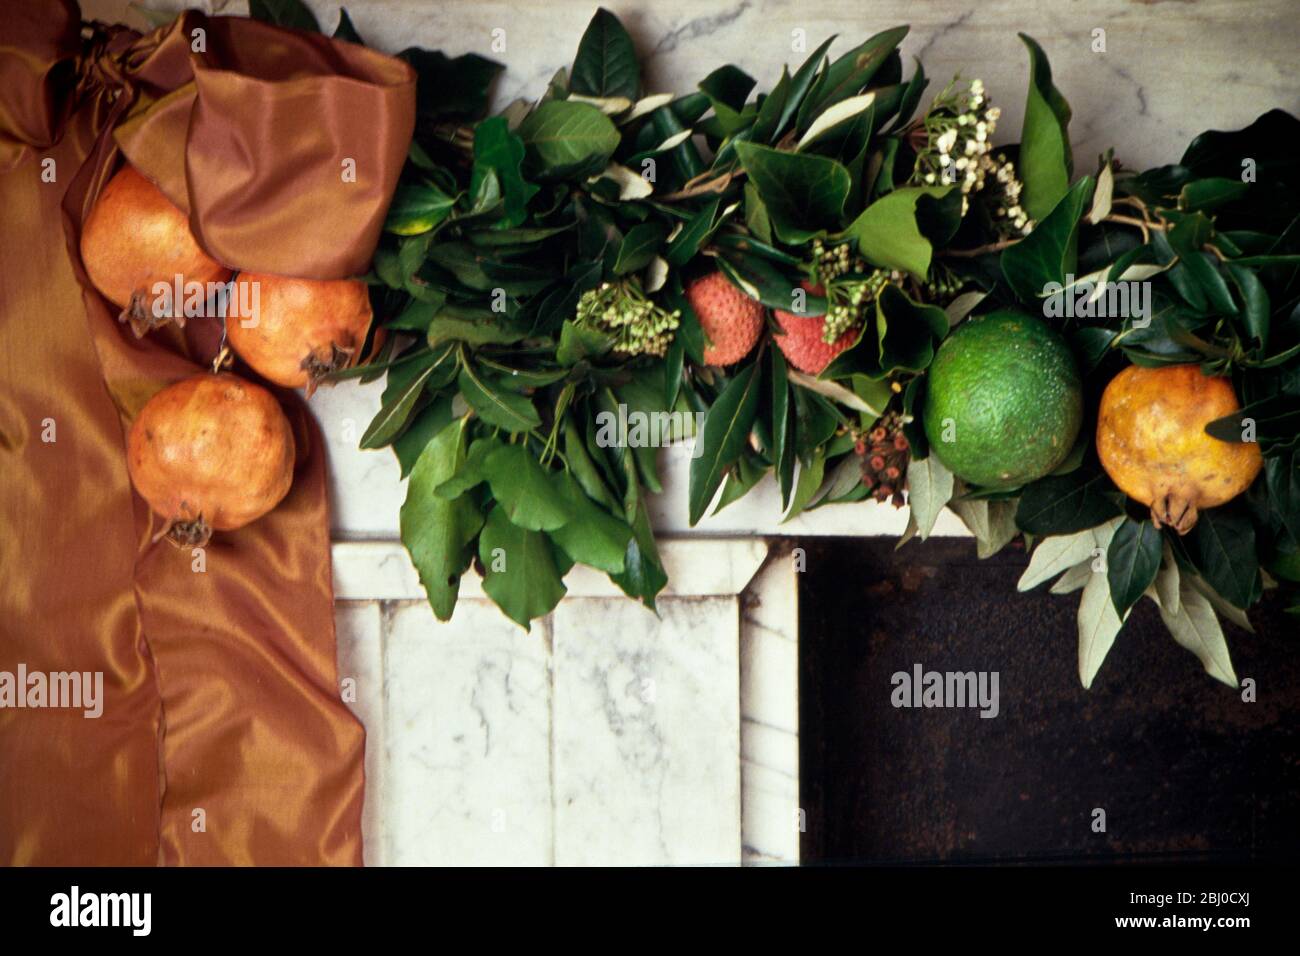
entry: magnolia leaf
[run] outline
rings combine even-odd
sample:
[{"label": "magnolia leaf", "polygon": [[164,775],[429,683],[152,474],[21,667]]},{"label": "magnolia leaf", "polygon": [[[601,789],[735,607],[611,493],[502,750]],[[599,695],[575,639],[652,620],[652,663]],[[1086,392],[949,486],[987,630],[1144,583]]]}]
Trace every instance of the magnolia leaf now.
[{"label": "magnolia leaf", "polygon": [[606,115],[612,117],[616,116],[630,109],[634,103],[631,99],[624,97],[595,97],[572,93],[567,97],[568,101],[588,104],[596,108]]},{"label": "magnolia leaf", "polygon": [[570,75],[570,88],[573,93],[596,98],[617,98],[625,100],[628,108],[640,93],[640,68],[634,44],[629,34],[615,15],[603,8],[599,7],[582,36]]},{"label": "magnolia leaf", "polygon": [[672,93],[663,93],[661,94],[653,94],[636,101],[633,105],[631,111],[619,120],[622,125],[649,114],[673,101],[677,96]]},{"label": "magnolia leaf", "polygon": [[848,98],[828,108],[814,120],[797,144],[796,149],[802,149],[836,126],[862,113],[872,105],[876,97],[873,91]]},{"label": "magnolia leaf", "polygon": [[923,541],[929,536],[940,513],[952,496],[954,488],[954,476],[938,459],[936,455],[932,454],[921,460],[912,459],[907,470],[907,496],[912,518],[916,525],[916,532]]},{"label": "magnolia leaf", "polygon": [[618,200],[623,201],[641,199],[651,195],[653,191],[653,184],[645,177],[638,174],[625,166],[612,162],[598,177],[594,177],[589,181],[593,182],[597,179],[604,178],[610,179],[618,185],[619,189]]},{"label": "magnolia leaf", "polygon": [[1079,638],[1078,653],[1079,676],[1084,689],[1090,688],[1123,623],[1116,611],[1110,595],[1108,575],[1100,573],[1090,575],[1085,584],[1077,615],[1078,634]]},{"label": "magnolia leaf", "polygon": [[518,132],[525,143],[538,173],[549,178],[560,178],[577,173],[590,173],[604,168],[620,141],[620,135],[610,119],[590,105],[560,100],[549,100],[541,104],[520,123]]},{"label": "magnolia leaf", "polygon": [[736,374],[727,385],[707,413],[690,468],[688,500],[690,525],[694,526],[703,516],[726,475],[745,447],[759,407],[761,377],[758,363],[753,363]]},{"label": "magnolia leaf", "polygon": [[249,15],[252,19],[314,33],[321,33],[319,24],[311,10],[300,0],[249,0]]}]

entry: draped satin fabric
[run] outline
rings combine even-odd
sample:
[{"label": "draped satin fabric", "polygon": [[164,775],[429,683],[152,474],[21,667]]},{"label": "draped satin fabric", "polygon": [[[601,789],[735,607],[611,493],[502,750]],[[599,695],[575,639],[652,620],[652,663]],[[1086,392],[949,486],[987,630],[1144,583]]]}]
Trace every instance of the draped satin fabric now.
[{"label": "draped satin fabric", "polygon": [[293,392],[277,391],[295,430],[299,453],[293,490],[272,514],[237,532],[217,533],[200,557],[151,539],[159,524],[129,486],[124,457],[125,431],[143,402],[165,385],[204,369],[221,341],[219,320],[201,319],[136,340],[89,283],[77,255],[80,224],[124,155],[190,215],[192,229],[210,254],[232,268],[334,279],[365,271],[408,146],[414,120],[414,75],[404,63],[359,47],[240,19],[187,14],[149,35],[101,24],[83,33],[73,0],[7,0],[0,21],[0,587],[0,672],[103,672],[103,716],[87,719],[80,709],[0,707],[0,863],[47,865],[360,864],[363,730],[339,698],[323,445],[303,402]]}]

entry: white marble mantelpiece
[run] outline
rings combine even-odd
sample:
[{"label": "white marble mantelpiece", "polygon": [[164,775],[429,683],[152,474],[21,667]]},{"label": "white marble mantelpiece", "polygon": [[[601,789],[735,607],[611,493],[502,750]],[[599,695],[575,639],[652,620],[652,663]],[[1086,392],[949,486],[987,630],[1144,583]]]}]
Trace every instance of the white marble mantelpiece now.
[{"label": "white marble mantelpiece", "polygon": [[568,597],[527,633],[506,619],[483,594],[478,577],[468,574],[451,622],[437,625],[399,544],[355,541],[334,546],[340,671],[348,702],[367,727],[366,860],[371,864],[665,865],[797,862],[799,853],[796,562],[756,538],[663,541],[661,554],[671,577],[654,613],[622,596],[603,576],[578,567],[566,577]]},{"label": "white marble mantelpiece", "polygon": [[[776,535],[899,534],[907,513],[874,504],[830,506],[781,525],[775,491],[769,483],[693,529],[685,524],[687,445],[663,452],[665,491],[651,506],[672,581],[658,618],[621,597],[603,576],[578,568],[566,580],[572,596],[528,634],[504,619],[468,577],[452,623],[434,622],[408,559],[395,539],[405,489],[391,453],[358,451],[357,440],[377,410],[380,385],[323,389],[310,400],[328,442],[341,675],[357,693],[352,705],[367,727],[366,855],[368,863],[654,863],[793,862],[798,860],[797,606],[792,562],[767,540]],[[644,59],[646,92],[685,92],[715,67],[734,62],[770,90],[784,63],[803,59],[792,44],[803,37],[809,50],[832,32],[841,36],[832,53],[891,25],[912,24],[901,50],[908,70],[921,57],[934,94],[955,74],[981,78],[1004,114],[995,141],[1015,141],[1024,111],[1027,60],[1016,31],[1034,35],[1051,59],[1054,79],[1073,107],[1071,133],[1078,168],[1086,171],[1109,146],[1129,168],[1175,162],[1192,136],[1204,128],[1241,128],[1269,107],[1300,108],[1294,0],[943,0],[821,0],[600,0],[627,24]],[[367,42],[392,53],[413,44],[455,55],[475,51],[508,64],[494,101],[536,97],[558,68],[567,66],[596,3],[573,0],[347,0],[350,17]],[[145,24],[124,0],[82,0],[87,17]],[[151,7],[246,12],[244,0],[144,0]],[[306,0],[328,31],[338,22],[338,2]],[[945,511],[934,533],[964,534],[960,521]],[[1105,52],[1094,52],[1096,30],[1105,30]]]}]

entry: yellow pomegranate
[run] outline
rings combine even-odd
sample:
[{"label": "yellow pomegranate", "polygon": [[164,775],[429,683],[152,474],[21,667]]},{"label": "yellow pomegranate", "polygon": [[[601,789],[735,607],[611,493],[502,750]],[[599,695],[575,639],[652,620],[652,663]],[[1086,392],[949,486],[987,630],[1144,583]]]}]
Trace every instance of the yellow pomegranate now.
[{"label": "yellow pomegranate", "polygon": [[1096,442],[1102,466],[1117,486],[1132,498],[1150,507],[1155,527],[1167,525],[1184,535],[1195,525],[1200,510],[1224,504],[1247,489],[1262,467],[1262,457],[1257,442],[1225,442],[1205,433],[1205,425],[1240,408],[1229,378],[1205,376],[1197,364],[1150,368],[1129,366],[1108,383],[1100,403]]}]

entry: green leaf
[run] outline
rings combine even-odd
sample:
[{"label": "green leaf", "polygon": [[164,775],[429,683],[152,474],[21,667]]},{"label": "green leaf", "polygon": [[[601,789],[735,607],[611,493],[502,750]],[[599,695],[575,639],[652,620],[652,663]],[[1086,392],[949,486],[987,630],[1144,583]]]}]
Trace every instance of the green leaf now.
[{"label": "green leaf", "polygon": [[481,178],[487,169],[495,172],[503,195],[505,212],[498,225],[503,230],[512,229],[525,221],[529,202],[540,188],[524,180],[522,166],[526,153],[523,140],[509,129],[506,119],[502,116],[494,116],[480,122],[475,129],[473,146],[474,164],[470,188],[470,195],[477,195],[481,188]]},{"label": "green leaf", "polygon": [[1242,316],[1247,333],[1262,349],[1267,347],[1269,331],[1270,303],[1268,292],[1253,270],[1228,262],[1224,266],[1241,295],[1243,303]]},{"label": "green leaf", "polygon": [[796,456],[790,400],[789,368],[783,354],[777,347],[769,350],[772,366],[770,407],[771,411],[772,456],[783,508],[789,508],[793,487]]},{"label": "green leaf", "polygon": [[892,191],[869,205],[841,235],[854,240],[861,255],[873,264],[885,268],[910,272],[921,281],[925,281],[930,267],[932,252],[931,242],[921,233],[917,223],[916,208],[918,200],[924,196],[939,198],[945,196],[953,187],[905,187]]},{"label": "green leaf", "polygon": [[954,487],[954,476],[938,459],[936,455],[932,454],[922,460],[910,460],[907,472],[908,503],[920,537],[923,541],[929,536],[940,513],[952,498]]},{"label": "green leaf", "polygon": [[889,284],[884,287],[875,301],[875,324],[866,326],[857,343],[834,359],[821,374],[822,379],[836,379],[858,374],[881,379],[895,371],[920,371],[928,367],[934,355],[935,343],[943,338],[948,329],[948,318],[938,306],[913,302],[897,285]]},{"label": "green leaf", "polygon": [[736,142],[736,151],[750,179],[756,187],[778,236],[787,243],[796,244],[807,241],[819,232],[837,227],[850,189],[850,178],[847,169],[839,163],[821,156],[784,152],[747,142]]},{"label": "green leaf", "polygon": [[815,104],[817,112],[858,93],[866,88],[876,73],[888,60],[908,33],[910,27],[900,26],[883,31],[869,38],[861,44],[834,60],[826,69],[826,79],[817,92]]},{"label": "green leaf", "polygon": [[1121,620],[1154,581],[1162,560],[1162,536],[1150,520],[1136,521],[1127,517],[1112,536],[1107,554],[1107,569],[1110,597]]},{"label": "green leaf", "polygon": [[479,557],[484,567],[483,590],[511,619],[528,630],[532,620],[549,614],[563,597],[566,591],[550,540],[543,533],[518,527],[512,523],[502,507],[496,506],[489,514],[479,539]]},{"label": "green leaf", "polygon": [[634,536],[627,546],[624,572],[609,578],[627,594],[642,601],[650,610],[655,610],[656,596],[667,583],[667,576],[663,568],[646,509],[639,499],[639,490],[634,489],[637,498],[632,525]]},{"label": "green leaf", "polygon": [[1089,205],[1094,183],[1091,177],[1083,177],[1070,189],[1028,237],[1003,251],[1000,259],[1002,271],[1009,285],[1024,302],[1032,304],[1047,294],[1047,283],[1064,285],[1067,274],[1074,272],[1077,227],[1081,217]]},{"label": "green leaf", "polygon": [[1105,475],[1088,467],[1082,467],[1065,475],[1045,477],[1029,484],[1023,489],[1016,514],[1016,524],[1024,532],[1037,535],[1066,534],[1092,528],[1121,513],[1119,506],[1105,492],[1111,486]]},{"label": "green leaf", "polygon": [[427,357],[390,370],[381,408],[361,438],[360,447],[364,449],[374,449],[390,444],[401,432],[432,376],[441,369],[447,369],[454,366],[456,360],[454,350],[446,349],[440,353],[431,351]]},{"label": "green leaf", "polygon": [[441,396],[415,416],[410,425],[393,443],[392,447],[399,463],[400,474],[403,479],[408,476],[425,448],[431,440],[453,421],[451,396]]},{"label": "green leaf", "polygon": [[739,457],[748,440],[759,406],[761,376],[758,363],[751,363],[732,378],[707,413],[700,436],[696,439],[700,444],[691,463],[688,495],[690,524],[694,526],[704,515],[727,472]]},{"label": "green leaf", "polygon": [[590,361],[606,354],[612,347],[614,341],[613,337],[600,330],[569,320],[563,324],[555,358],[561,365],[572,366],[581,361]]},{"label": "green leaf", "polygon": [[573,93],[595,97],[622,97],[635,101],[639,95],[640,83],[639,63],[632,39],[616,16],[603,8],[599,8],[583,34],[570,75],[570,88]]},{"label": "green leaf", "polygon": [[1261,585],[1254,526],[1246,515],[1234,508],[1220,507],[1201,512],[1192,534],[1192,545],[1197,556],[1197,563],[1207,582],[1227,601],[1236,607],[1244,609],[1250,607],[1261,593]]},{"label": "green leaf", "polygon": [[395,192],[387,213],[384,227],[386,231],[404,236],[410,236],[429,232],[446,219],[455,205],[456,197],[449,195],[431,183],[401,184]]},{"label": "green leaf", "polygon": [[402,51],[399,56],[417,71],[417,117],[422,125],[449,119],[477,119],[486,113],[491,85],[504,67],[500,64],[476,54],[466,54],[453,59],[438,51],[431,51],[413,47]]},{"label": "green leaf", "polygon": [[1265,480],[1272,508],[1295,541],[1300,541],[1300,452],[1292,449],[1265,459]]},{"label": "green leaf", "polygon": [[512,432],[524,432],[541,426],[540,418],[531,400],[498,385],[487,376],[475,372],[469,363],[464,363],[458,379],[458,385],[463,396],[471,408],[488,424]]},{"label": "green leaf", "polygon": [[1019,33],[1020,37],[1028,49],[1030,57],[1030,78],[1021,141],[1018,166],[1024,187],[1023,205],[1033,219],[1042,220],[1067,193],[1073,169],[1068,130],[1072,110],[1063,96],[1054,86],[1047,57],[1039,45],[1025,33]]},{"label": "green leaf", "polygon": [[490,485],[493,495],[504,509],[512,523],[524,529],[535,531],[553,531],[574,520],[575,514],[567,497],[554,481],[551,474],[523,444],[502,444],[492,450],[483,461],[483,473]]},{"label": "green leaf", "polygon": [[800,463],[792,501],[782,523],[792,520],[800,514],[813,499],[824,480],[826,457],[824,448],[819,446],[812,453],[808,461]]},{"label": "green leaf", "polygon": [[825,54],[835,39],[833,34],[810,54],[791,77],[788,90],[769,141],[778,140],[786,130],[791,120],[795,118],[811,99],[815,99],[818,94],[819,83],[823,81],[822,71],[826,60]]},{"label": "green leaf", "polygon": [[683,266],[695,256],[703,243],[715,228],[720,199],[714,198],[704,204],[668,244],[663,255],[669,264],[678,267]]},{"label": "green leaf", "polygon": [[560,100],[550,100],[541,104],[521,122],[517,131],[528,148],[530,158],[540,176],[550,179],[583,177],[603,170],[620,142],[619,132],[611,120],[594,107],[586,104]]},{"label": "green leaf", "polygon": [[625,275],[640,270],[648,264],[660,250],[670,230],[664,223],[652,221],[639,224],[628,230],[620,244],[613,268],[615,275]]},{"label": "green leaf", "polygon": [[319,24],[311,10],[300,0],[249,0],[249,16],[253,19],[285,27],[316,33],[321,33]]},{"label": "green leaf", "polygon": [[437,617],[444,622],[450,618],[456,602],[460,577],[468,567],[473,555],[469,548],[484,522],[477,505],[467,498],[446,499],[434,494],[433,489],[454,475],[464,458],[465,418],[453,425],[443,429],[424,449],[411,472],[406,498],[400,513],[400,533]]},{"label": "green leaf", "polygon": [[1210,210],[1239,198],[1248,191],[1249,185],[1239,179],[1229,179],[1216,177],[1191,181],[1185,185],[1179,194],[1178,207],[1186,212]]},{"label": "green leaf", "polygon": [[613,575],[622,574],[625,570],[628,547],[633,538],[632,528],[623,520],[612,516],[588,497],[579,481],[569,471],[555,475],[558,486],[574,516],[572,520],[550,533],[552,538],[573,561],[593,567]]},{"label": "green leaf", "polygon": [[504,315],[485,309],[459,309],[444,307],[429,321],[426,331],[426,339],[431,348],[451,342],[463,342],[474,345],[515,343],[526,337],[526,331],[508,324]]},{"label": "green leaf", "polygon": [[724,136],[730,136],[742,128],[746,121],[742,117],[746,100],[756,84],[756,80],[737,67],[729,64],[713,71],[698,84],[698,89],[703,92],[712,106]]}]

